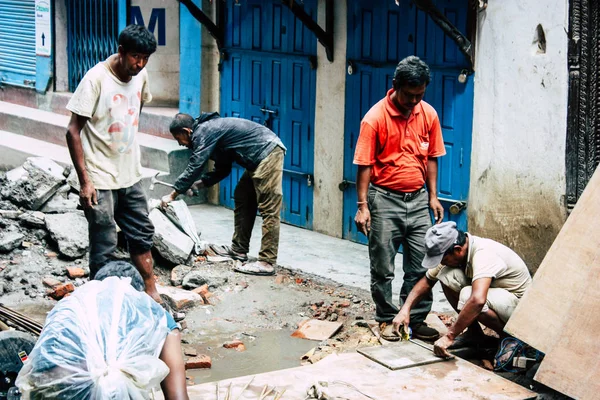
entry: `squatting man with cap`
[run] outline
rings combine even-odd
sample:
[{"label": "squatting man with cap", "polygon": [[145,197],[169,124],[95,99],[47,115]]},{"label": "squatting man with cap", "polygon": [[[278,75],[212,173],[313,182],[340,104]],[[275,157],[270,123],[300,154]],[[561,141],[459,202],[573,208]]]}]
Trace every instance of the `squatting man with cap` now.
[{"label": "squatting man with cap", "polygon": [[[430,293],[436,281],[440,281],[445,295],[449,302],[459,314],[455,323],[448,329],[448,333],[436,341],[434,345],[435,354],[442,357],[450,356],[447,349],[485,338],[478,321],[505,338],[503,329],[519,301],[531,284],[531,276],[523,260],[511,249],[493,240],[479,237],[459,230],[454,222],[447,222],[434,226],[427,231],[425,238],[426,255],[421,264],[428,270],[425,276],[415,285],[398,314],[393,321],[394,330],[398,336],[401,325],[406,329],[410,322],[410,310],[426,294]],[[460,335],[468,327],[467,333]]]},{"label": "squatting man with cap", "polygon": [[[174,191],[162,198],[163,206],[191,188],[198,189],[211,186],[219,182],[231,173],[233,161],[246,169],[236,186],[234,197],[235,202],[234,219],[235,227],[231,246],[210,246],[211,250],[218,255],[229,257],[246,263],[235,267],[236,271],[256,275],[272,275],[277,261],[280,226],[280,215],[283,195],[282,188],[283,165],[286,148],[276,134],[264,126],[249,120],[238,118],[221,118],[218,113],[203,113],[196,119],[187,114],[177,114],[170,125],[170,131],[179,144],[193,150],[188,166],[174,184]],[[258,210],[263,218],[261,247],[257,262],[248,262],[248,254],[252,231]],[[214,171],[204,172],[205,165],[209,158],[215,161]]]}]

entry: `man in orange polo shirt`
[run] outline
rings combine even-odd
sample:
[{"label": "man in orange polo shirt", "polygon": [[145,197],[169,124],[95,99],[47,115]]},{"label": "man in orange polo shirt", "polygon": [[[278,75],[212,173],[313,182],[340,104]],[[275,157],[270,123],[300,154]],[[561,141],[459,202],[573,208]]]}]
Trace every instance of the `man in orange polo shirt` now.
[{"label": "man in orange polo shirt", "polygon": [[[355,220],[358,230],[368,236],[371,277],[371,294],[376,306],[376,319],[380,324],[381,336],[387,340],[399,340],[393,329],[392,322],[399,309],[392,301],[392,282],[394,278],[394,260],[401,244],[403,247],[403,261],[404,279],[400,296],[400,305],[402,305],[415,284],[425,275],[426,270],[421,264],[425,254],[424,241],[425,233],[432,225],[429,209],[432,209],[436,224],[442,221],[444,211],[437,197],[437,158],[446,154],[439,119],[433,107],[422,100],[430,80],[430,71],[427,64],[414,55],[399,61],[394,74],[393,88],[388,91],[386,96],[371,108],[363,118],[353,163],[358,165],[357,183],[358,209]],[[432,298],[431,293],[411,309],[410,320],[414,337],[429,340],[437,339],[439,333],[425,324],[424,320],[431,309]]]}]

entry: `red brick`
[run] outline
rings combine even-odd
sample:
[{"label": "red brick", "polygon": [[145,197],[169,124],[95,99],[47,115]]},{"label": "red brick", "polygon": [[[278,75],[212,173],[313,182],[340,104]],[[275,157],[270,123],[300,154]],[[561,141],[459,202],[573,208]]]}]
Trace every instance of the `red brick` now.
[{"label": "red brick", "polygon": [[68,283],[66,284],[60,285],[54,288],[48,295],[56,300],[59,300],[66,296],[69,293],[73,292],[75,288],[73,284],[72,283]]},{"label": "red brick", "polygon": [[239,345],[235,348],[236,351],[241,352],[245,351],[246,349],[245,345],[243,343]]},{"label": "red brick", "polygon": [[223,347],[226,348],[236,348],[241,345],[243,345],[243,342],[239,340],[233,340],[235,341],[230,341],[223,343]]},{"label": "red brick", "polygon": [[76,267],[68,267],[66,268],[68,277],[71,279],[81,278],[85,276],[85,272],[82,268]]},{"label": "red brick", "polygon": [[212,298],[212,294],[213,293],[209,292],[208,286],[209,285],[205,284],[201,286],[192,290],[192,292],[193,292],[200,295],[206,304],[210,304],[208,300],[211,296]]},{"label": "red brick", "polygon": [[211,358],[207,355],[199,355],[201,356],[194,357],[187,360],[185,364],[185,369],[207,369],[211,368],[212,364]]},{"label": "red brick", "polygon": [[54,278],[50,277],[45,277],[42,282],[43,282],[44,285],[50,288],[53,288],[61,284],[62,282]]},{"label": "red brick", "polygon": [[345,308],[350,306],[351,305],[350,301],[346,300],[342,302],[337,306]]}]

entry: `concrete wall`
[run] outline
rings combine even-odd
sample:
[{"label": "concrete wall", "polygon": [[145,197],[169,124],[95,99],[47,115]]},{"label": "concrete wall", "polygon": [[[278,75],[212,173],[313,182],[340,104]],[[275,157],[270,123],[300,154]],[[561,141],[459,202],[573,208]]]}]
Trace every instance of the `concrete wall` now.
[{"label": "concrete wall", "polygon": [[[547,0],[543,6],[536,0],[489,1],[486,11],[480,13],[477,34],[472,159],[468,214],[469,232],[496,239],[510,246],[523,257],[531,270],[535,271],[565,221],[565,150],[568,78],[567,58],[568,5],[566,0]],[[536,41],[538,37],[538,23],[544,30],[547,50],[541,51]]]},{"label": "concrete wall", "polygon": [[67,47],[68,43],[68,32],[66,0],[56,0],[54,3],[54,47],[54,73],[55,79],[54,90],[58,92],[68,92],[69,88],[68,63]]},{"label": "concrete wall", "polygon": [[[179,2],[175,0],[132,0],[130,14],[136,24],[142,24],[152,31],[159,42],[156,52],[151,56],[146,68],[150,77],[150,87],[153,97],[152,106],[169,105],[177,105],[179,101],[179,69],[180,65],[179,48]],[[139,7],[143,21],[138,20],[139,16],[135,11],[134,7]]]},{"label": "concrete wall", "polygon": [[[343,179],[344,136],[345,97],[346,69],[346,52],[347,30],[346,1],[336,1],[334,17],[334,61],[330,62],[326,57],[325,48],[318,42],[317,51],[318,62],[316,87],[314,161],[314,174],[315,178],[313,212],[313,230],[341,238],[342,234],[343,193],[337,187]],[[321,27],[325,28],[325,0],[319,0],[318,22]]]}]

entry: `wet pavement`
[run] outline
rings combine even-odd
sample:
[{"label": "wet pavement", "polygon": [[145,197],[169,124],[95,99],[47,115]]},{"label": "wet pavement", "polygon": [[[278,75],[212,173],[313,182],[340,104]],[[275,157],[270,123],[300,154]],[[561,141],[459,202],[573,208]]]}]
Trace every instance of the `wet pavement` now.
[{"label": "wet pavement", "polygon": [[[370,282],[368,248],[364,245],[341,239],[285,224],[282,224],[281,229],[278,263],[283,266],[329,279],[341,284],[369,291]],[[230,244],[233,231],[233,211],[223,207],[206,204],[189,206],[197,228],[201,233],[201,239],[212,243],[225,244]],[[446,300],[439,284],[434,287],[434,302],[432,310],[436,312],[454,312]],[[260,247],[261,229],[262,219],[257,217],[253,231],[250,249],[250,256],[256,257]],[[393,286],[394,297],[398,298],[402,281],[403,272],[402,267],[402,257],[400,253],[396,258],[395,280]]]}]

